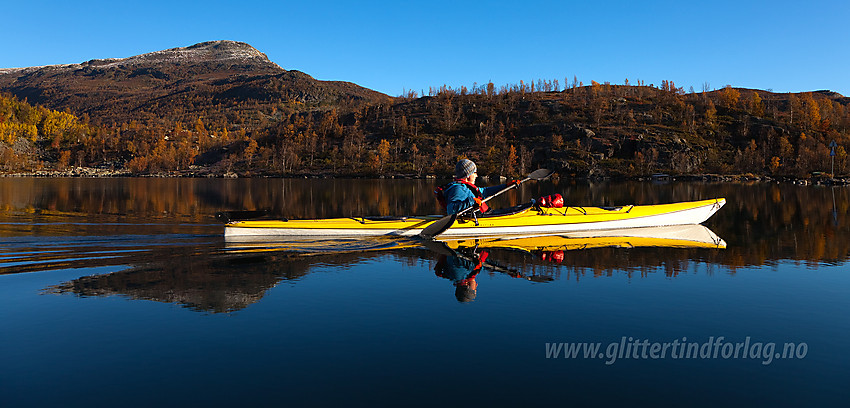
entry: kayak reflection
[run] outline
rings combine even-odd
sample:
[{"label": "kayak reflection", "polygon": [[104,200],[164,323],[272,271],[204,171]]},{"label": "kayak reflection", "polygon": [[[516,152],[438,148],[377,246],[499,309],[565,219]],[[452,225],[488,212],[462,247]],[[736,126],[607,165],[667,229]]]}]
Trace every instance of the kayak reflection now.
[{"label": "kayak reflection", "polygon": [[704,225],[679,225],[673,226],[622,229],[616,230],[587,231],[552,235],[528,236],[500,236],[453,240],[441,240],[450,248],[456,249],[468,247],[516,249],[540,254],[542,259],[556,261],[563,260],[562,256],[557,255],[559,251],[565,251],[607,247],[624,248],[648,247],[697,248],[725,248],[727,243]]},{"label": "kayak reflection", "polygon": [[[606,270],[664,263],[692,257],[693,251],[650,251],[644,259],[631,258],[617,265],[617,260],[585,249],[608,247],[612,252],[623,248],[646,247],[697,248],[725,248],[726,243],[707,228],[695,226],[660,227],[579,234],[525,237],[505,236],[458,240],[428,241],[415,238],[392,238],[310,239],[269,242],[262,240],[225,241],[216,249],[210,244],[202,250],[193,245],[156,248],[134,258],[121,258],[118,264],[131,266],[120,271],[86,276],[45,288],[43,293],[96,297],[120,296],[125,298],[177,304],[192,310],[208,313],[227,313],[240,310],[263,299],[269,291],[284,282],[296,284],[317,271],[348,270],[354,265],[371,265],[376,260],[392,269],[396,265],[421,265],[422,260],[431,261],[424,269],[451,283],[458,302],[474,301],[478,293],[478,279],[484,271],[538,283],[559,279],[560,271],[571,271],[580,266],[584,258],[614,262],[605,266]],[[539,268],[541,262],[553,267]]]},{"label": "kayak reflection", "polygon": [[536,236],[502,236],[455,240],[423,241],[425,247],[440,255],[434,270],[437,276],[450,280],[456,288],[455,295],[459,302],[471,302],[477,295],[478,284],[475,279],[484,268],[516,278],[522,278],[535,282],[545,282],[553,280],[553,276],[533,274],[524,275],[519,271],[488,261],[493,250],[511,250],[531,253],[544,262],[559,264],[565,260],[565,251],[570,251],[609,247],[614,248],[659,247],[684,248],[710,248],[721,249],[726,247],[726,243],[709,229],[701,225],[678,226],[658,227],[586,232],[567,234]]}]

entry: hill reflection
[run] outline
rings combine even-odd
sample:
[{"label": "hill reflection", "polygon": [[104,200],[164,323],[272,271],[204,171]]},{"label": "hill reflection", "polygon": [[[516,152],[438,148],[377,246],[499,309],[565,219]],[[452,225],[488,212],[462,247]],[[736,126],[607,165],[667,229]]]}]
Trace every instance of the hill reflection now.
[{"label": "hill reflection", "polygon": [[[61,294],[74,294],[82,297],[95,296],[123,296],[131,299],[175,303],[196,311],[222,313],[237,311],[259,301],[270,288],[285,280],[298,280],[307,274],[313,261],[307,257],[267,256],[218,257],[209,258],[192,257],[180,262],[154,263],[108,274],[88,276],[46,288],[44,293]],[[344,266],[356,260],[348,257],[337,261]]]},{"label": "hill reflection", "polygon": [[[248,179],[58,179],[0,178],[0,237],[116,235],[163,233],[221,234],[211,215],[229,209],[265,209],[290,219],[385,215],[433,214],[440,213],[431,192],[437,180]],[[734,266],[758,265],[784,259],[816,263],[844,262],[850,254],[850,188],[801,186],[789,184],[675,183],[663,184],[641,183],[578,183],[562,180],[558,183],[525,184],[519,192],[507,194],[494,200],[495,207],[513,205],[552,192],[560,192],[568,205],[595,206],[613,206],[627,204],[651,204],[719,197],[727,198],[727,205],[706,224],[726,240],[733,255],[724,260]]]},{"label": "hill reflection", "polygon": [[[283,282],[297,282],[315,271],[317,264],[341,268],[360,261],[397,262],[413,265],[429,264],[430,274],[441,256],[416,242],[397,240],[357,243],[324,242],[306,247],[301,244],[288,247],[262,242],[239,247],[223,240],[223,228],[212,215],[226,209],[266,209],[289,218],[307,218],[438,213],[430,192],[437,181],[430,180],[184,179],[60,179],[0,178],[0,275],[44,271],[103,267],[122,268],[119,272],[83,277],[47,288],[46,293],[65,293],[83,296],[119,296],[180,304],[194,310],[217,313],[240,310],[262,299],[269,289]],[[716,197],[728,198],[725,207],[705,224],[727,243],[724,250],[673,245],[644,247],[635,241],[595,245],[590,241],[560,242],[561,248],[498,246],[487,247],[487,264],[478,275],[518,274],[541,282],[611,276],[638,277],[661,273],[672,278],[694,270],[695,265],[705,265],[709,273],[737,273],[740,268],[792,262],[811,267],[845,264],[850,256],[850,188],[804,186],[784,184],[678,183],[578,183],[562,180],[558,183],[527,184],[519,191],[494,200],[497,207],[511,205],[557,190],[569,204],[612,206],[635,203],[650,204]],[[452,251],[469,247],[457,243]]]},{"label": "hill reflection", "polygon": [[[306,277],[320,266],[322,270],[341,270],[361,262],[398,263],[410,266],[426,263],[430,266],[423,272],[450,270],[461,275],[502,274],[538,283],[560,279],[565,270],[568,277],[584,273],[568,253],[585,253],[599,255],[598,249],[621,251],[638,248],[652,251],[644,258],[628,256],[603,256],[621,262],[610,264],[611,270],[625,271],[629,277],[633,270],[650,271],[661,263],[683,266],[703,252],[688,252],[688,249],[723,249],[726,243],[703,226],[680,226],[601,232],[597,235],[529,237],[508,237],[439,242],[429,242],[411,238],[387,239],[300,240],[277,242],[228,242],[218,251],[212,247],[200,252],[196,246],[163,247],[143,255],[135,255],[122,261],[142,264],[117,272],[83,277],[46,288],[43,292],[53,294],[71,294],[83,297],[96,296],[122,296],[132,299],[176,303],[195,311],[221,313],[237,311],[261,300],[270,289],[282,282],[296,282]],[[438,273],[440,277],[451,278],[452,274]],[[459,269],[468,266],[469,272]]]},{"label": "hill reflection", "polygon": [[[84,276],[74,280],[45,288],[43,292],[47,294],[71,294],[83,297],[121,296],[137,300],[146,300],[178,304],[195,311],[215,313],[224,313],[237,311],[261,300],[268,290],[283,282],[294,283],[304,278],[318,266],[325,268],[347,268],[358,263],[388,254],[370,254],[357,251],[319,254],[300,251],[268,251],[261,253],[242,253],[232,254],[224,252],[212,253],[201,256],[172,256],[160,261],[154,261],[120,271],[98,275]],[[408,262],[416,262],[429,251],[421,249],[417,252],[389,252],[396,259],[404,259]]]}]

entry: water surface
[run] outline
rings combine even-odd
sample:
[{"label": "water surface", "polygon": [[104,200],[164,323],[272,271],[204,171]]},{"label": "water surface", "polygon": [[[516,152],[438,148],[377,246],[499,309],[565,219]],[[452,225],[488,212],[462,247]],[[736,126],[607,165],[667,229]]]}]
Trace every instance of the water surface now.
[{"label": "water surface", "polygon": [[[538,183],[494,200],[500,207],[559,191],[571,205],[649,204],[726,196],[728,204],[704,225],[726,242],[725,248],[690,245],[644,246],[636,239],[613,239],[606,246],[552,241],[549,246],[503,248],[469,244],[441,250],[411,239],[346,240],[247,245],[225,242],[214,212],[227,209],[266,209],[288,218],[431,214],[439,212],[430,193],[435,182],[417,180],[145,179],[60,179],[0,178],[0,398],[5,406],[297,405],[469,405],[520,406],[550,404],[833,405],[846,402],[850,346],[848,257],[850,253],[850,189],[777,184],[643,183]],[[640,342],[717,344],[717,356],[678,358],[641,356],[614,349]],[[477,289],[472,301],[459,302],[453,272],[476,269],[475,257],[487,252],[484,266],[474,279]],[[600,355],[567,358],[556,349],[574,343],[600,344]],[[723,358],[724,346],[744,343],[758,355]],[[788,342],[794,350],[790,357],[776,358]]]}]

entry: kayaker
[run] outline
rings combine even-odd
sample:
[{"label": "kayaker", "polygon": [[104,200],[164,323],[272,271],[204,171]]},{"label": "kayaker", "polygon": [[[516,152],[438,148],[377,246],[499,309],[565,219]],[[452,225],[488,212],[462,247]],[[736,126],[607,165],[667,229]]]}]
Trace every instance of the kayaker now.
[{"label": "kayaker", "polygon": [[504,189],[511,184],[519,184],[520,180],[514,180],[511,183],[488,187],[479,187],[474,184],[477,178],[477,166],[472,160],[466,159],[461,159],[456,163],[454,174],[454,180],[450,183],[446,185],[438,187],[435,192],[441,204],[445,207],[447,214],[455,214],[467,208],[474,206],[478,206],[478,211],[485,213],[490,209],[482,200]]},{"label": "kayaker", "polygon": [[455,294],[457,301],[463,303],[473,301],[477,295],[477,283],[475,279],[478,274],[481,270],[488,255],[487,251],[485,251],[465,257],[441,255],[434,269],[436,276],[451,280],[455,288]]}]

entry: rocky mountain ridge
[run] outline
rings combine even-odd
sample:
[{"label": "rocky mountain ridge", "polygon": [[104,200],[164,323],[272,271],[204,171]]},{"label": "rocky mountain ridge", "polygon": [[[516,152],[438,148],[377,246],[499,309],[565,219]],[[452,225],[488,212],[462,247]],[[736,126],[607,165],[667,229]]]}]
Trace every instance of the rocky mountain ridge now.
[{"label": "rocky mountain ridge", "polygon": [[56,70],[77,70],[89,67],[107,68],[126,67],[133,67],[162,64],[190,64],[202,62],[231,62],[245,64],[267,65],[282,70],[278,65],[271,62],[266,55],[246,43],[234,41],[223,40],[205,42],[186,47],[180,47],[123,58],[93,59],[79,64],[64,64],[17,68],[0,68],[0,75],[11,74],[25,74],[45,69]]},{"label": "rocky mountain ridge", "polygon": [[67,110],[78,115],[87,114],[94,122],[110,123],[152,119],[183,120],[201,116],[215,118],[223,114],[222,109],[248,103],[260,107],[277,104],[297,103],[315,106],[355,102],[373,102],[388,96],[347,82],[317,80],[302,72],[284,69],[269,60],[267,56],[248,44],[234,41],[211,41],[188,46],[153,52],[126,58],[94,59],[82,63],[36,67],[0,69],[0,92],[7,92],[19,98],[57,110]]}]

